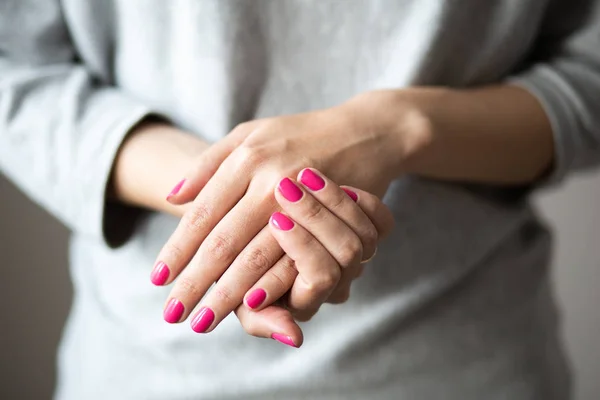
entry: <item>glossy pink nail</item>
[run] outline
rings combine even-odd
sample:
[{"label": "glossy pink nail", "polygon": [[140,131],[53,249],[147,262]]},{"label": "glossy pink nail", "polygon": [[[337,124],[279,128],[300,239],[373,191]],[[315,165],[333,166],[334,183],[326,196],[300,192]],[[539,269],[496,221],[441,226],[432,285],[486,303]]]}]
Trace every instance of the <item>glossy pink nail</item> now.
[{"label": "glossy pink nail", "polygon": [[357,202],[358,199],[358,195],[354,192],[346,188],[342,188],[351,199],[355,202]]},{"label": "glossy pink nail", "polygon": [[258,288],[251,292],[246,298],[246,302],[249,307],[253,309],[257,308],[258,307],[263,303],[266,298],[266,293],[264,289]]},{"label": "glossy pink nail", "polygon": [[184,306],[179,300],[175,299],[171,299],[168,303],[164,311],[163,316],[165,321],[169,323],[174,323],[178,322],[181,318],[183,314],[184,310]]},{"label": "glossy pink nail", "polygon": [[173,196],[179,193],[179,192],[186,181],[186,179],[183,179],[174,187],[168,195],[166,199],[168,200]]},{"label": "glossy pink nail", "polygon": [[214,313],[211,309],[207,307],[202,307],[192,320],[191,323],[192,330],[198,333],[202,333],[206,332],[213,322],[215,317]]},{"label": "glossy pink nail", "polygon": [[311,190],[316,191],[323,189],[325,186],[325,182],[323,178],[311,170],[309,169],[304,169],[300,176],[300,182]]},{"label": "glossy pink nail", "polygon": [[161,286],[165,284],[169,277],[170,273],[168,266],[164,262],[160,261],[156,263],[156,264],[151,274],[151,282],[157,286]]},{"label": "glossy pink nail", "polygon": [[271,334],[271,338],[282,343],[292,347],[297,348],[297,347],[293,341],[290,336],[287,336],[282,334],[276,333]]},{"label": "glossy pink nail", "polygon": [[280,181],[278,186],[279,190],[282,194],[288,201],[295,202],[302,198],[303,193],[294,182],[290,179],[286,177]]},{"label": "glossy pink nail", "polygon": [[286,216],[283,214],[279,212],[275,212],[271,217],[271,222],[276,228],[280,230],[287,231],[293,228],[294,226],[294,222]]}]

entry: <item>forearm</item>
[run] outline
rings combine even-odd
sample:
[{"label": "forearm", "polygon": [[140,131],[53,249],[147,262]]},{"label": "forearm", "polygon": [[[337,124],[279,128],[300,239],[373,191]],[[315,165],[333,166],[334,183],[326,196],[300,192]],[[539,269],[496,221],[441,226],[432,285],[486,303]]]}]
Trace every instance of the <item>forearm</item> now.
[{"label": "forearm", "polygon": [[175,206],[164,200],[173,187],[190,169],[199,156],[209,145],[198,138],[161,122],[153,121],[147,121],[138,125],[127,137],[120,149],[114,164],[111,181],[108,189],[110,198],[123,203],[162,212],[166,212],[179,216],[183,213],[183,206]]},{"label": "forearm", "polygon": [[[393,137],[395,152],[399,154],[396,175],[409,173],[438,179],[499,184],[526,184],[542,177],[551,166],[554,152],[552,132],[548,118],[537,100],[529,93],[521,88],[510,86],[495,86],[468,90],[440,89],[416,89],[382,92],[379,101],[378,121],[383,122]],[[395,114],[404,117],[394,119]]]}]

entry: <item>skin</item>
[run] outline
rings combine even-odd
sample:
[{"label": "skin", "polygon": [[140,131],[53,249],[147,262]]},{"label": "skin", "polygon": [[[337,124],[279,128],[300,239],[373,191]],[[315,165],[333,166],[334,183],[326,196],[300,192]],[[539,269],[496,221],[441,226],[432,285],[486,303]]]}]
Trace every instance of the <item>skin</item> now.
[{"label": "skin", "polygon": [[[159,121],[147,121],[135,128],[124,143],[118,155],[110,185],[110,195],[116,200],[181,217],[190,204],[173,205],[166,201],[165,196],[174,179],[197,167],[198,160],[206,161],[197,157],[211,147],[195,137]],[[303,338],[301,331],[295,320],[309,320],[319,307],[308,312],[271,304],[285,293],[298,277],[294,262],[286,255],[278,244],[278,240],[285,240],[285,236],[294,235],[294,231],[280,233],[276,240],[271,234],[268,226],[261,231],[261,237],[270,239],[278,261],[268,274],[260,277],[260,286],[268,295],[264,302],[252,310],[246,305],[236,304],[235,312],[245,330],[253,336],[270,337],[274,334],[280,334],[289,339],[297,347],[302,344]],[[340,192],[345,201],[345,221],[354,221],[354,228],[367,233],[373,237],[387,234],[394,223],[390,212],[377,197],[356,188],[349,188],[358,196],[356,204],[335,184],[323,176],[327,183],[325,190],[320,191],[318,196],[324,205],[328,199],[334,199],[339,207]],[[338,289],[332,291],[326,301],[335,304],[345,302],[348,298],[351,281],[360,275],[364,266],[357,264],[343,273]],[[319,242],[314,240],[303,247],[302,253],[314,254],[314,247],[322,248]],[[160,163],[148,163],[144,155],[150,155]],[[213,152],[223,146],[224,141],[212,146]],[[226,282],[231,273],[220,277],[220,282]],[[331,196],[332,190],[337,190],[337,198]],[[342,241],[346,240],[343,235],[337,235]],[[308,194],[300,204],[306,201]],[[280,209],[285,210],[286,203]]]},{"label": "skin", "polygon": [[[189,316],[194,306],[217,308],[219,314],[207,330],[214,329],[216,323],[238,304],[261,276],[267,276],[277,257],[253,270],[254,276],[249,278],[247,264],[234,262],[245,252],[283,252],[281,247],[292,249],[282,236],[260,234],[272,214],[285,204],[272,189],[282,177],[295,177],[307,166],[315,167],[323,177],[381,196],[392,180],[409,173],[443,180],[481,182],[503,185],[528,184],[538,179],[552,166],[553,144],[551,126],[540,104],[527,91],[511,86],[491,86],[472,90],[436,88],[378,91],[361,94],[338,106],[308,113],[254,121],[240,125],[227,137],[191,161],[184,185],[169,201],[181,207],[183,217],[180,224],[158,256],[171,270],[168,283],[178,276],[169,297],[181,300],[186,310],[181,320]],[[341,271],[355,266],[359,258],[370,258],[379,238],[355,232],[360,240],[361,248],[354,244],[343,259],[330,252],[340,268],[339,274],[332,268],[316,268],[300,254],[294,253],[299,279],[289,280],[289,307],[299,315],[312,315],[329,294],[349,286],[350,279],[343,277]],[[161,209],[156,198],[163,182],[150,184],[149,171],[136,172],[128,164],[150,159],[156,160],[155,168],[168,168],[169,157],[182,158],[173,144],[169,146],[163,138],[148,138],[145,151],[128,149],[138,133],[134,132],[116,161],[114,185],[116,197],[124,202]],[[226,272],[228,280],[205,298],[209,286]],[[333,249],[314,226],[312,234],[326,248]],[[135,196],[127,188],[135,179],[139,186]],[[283,289],[267,297],[272,301]],[[171,185],[181,178],[174,176]]]}]

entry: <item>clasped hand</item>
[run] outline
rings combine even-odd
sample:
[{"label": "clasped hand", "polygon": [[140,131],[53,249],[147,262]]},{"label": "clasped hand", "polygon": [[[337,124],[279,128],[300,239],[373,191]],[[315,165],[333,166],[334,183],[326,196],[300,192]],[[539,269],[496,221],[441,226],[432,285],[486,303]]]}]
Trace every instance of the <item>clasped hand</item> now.
[{"label": "clasped hand", "polygon": [[186,211],[178,226],[159,254],[152,276],[153,282],[160,285],[175,282],[165,305],[165,319],[172,323],[183,321],[191,315],[192,330],[201,333],[212,331],[231,311],[235,311],[246,331],[255,336],[273,337],[298,347],[303,340],[301,330],[293,320],[304,321],[310,319],[324,302],[341,303],[348,299],[351,281],[362,274],[363,262],[375,255],[378,241],[392,230],[393,222],[392,214],[379,199],[391,181],[389,152],[386,134],[363,122],[355,108],[340,105],[334,108],[303,114],[253,121],[240,125],[225,138],[204,152],[177,192],[168,199],[175,204],[186,204]]}]

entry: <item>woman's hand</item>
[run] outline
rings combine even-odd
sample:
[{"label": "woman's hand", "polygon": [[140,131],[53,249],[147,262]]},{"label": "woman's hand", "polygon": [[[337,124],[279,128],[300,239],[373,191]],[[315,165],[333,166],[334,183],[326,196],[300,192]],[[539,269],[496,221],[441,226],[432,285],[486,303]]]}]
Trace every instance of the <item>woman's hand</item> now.
[{"label": "woman's hand", "polygon": [[[370,254],[374,254],[379,239],[388,234],[393,225],[393,217],[385,205],[375,196],[361,190],[347,187],[343,189],[314,169],[305,169],[300,172],[297,182],[287,178],[281,179],[275,190],[275,197],[282,208],[290,217],[278,212],[272,216],[270,226],[263,229],[224,273],[203,300],[191,320],[192,328],[197,332],[208,332],[214,329],[221,320],[242,303],[245,293],[247,307],[260,312],[288,292],[287,307],[298,320],[309,320],[324,302],[341,303],[348,299],[351,281],[362,274],[363,243],[368,243]],[[165,318],[168,322],[180,322],[184,310],[183,302],[176,298],[171,298],[166,305]],[[249,264],[275,265],[265,275],[249,280],[244,266],[240,261],[254,260]],[[295,329],[282,332],[244,327],[250,334],[263,337],[267,334],[284,334],[294,343],[301,341],[301,332]],[[260,254],[246,255],[247,250],[264,241],[269,241],[270,246],[262,249]],[[226,289],[228,294],[226,298],[221,295]],[[238,308],[238,315],[246,313]],[[255,289],[247,292],[253,284]],[[283,249],[287,253],[281,257]]]},{"label": "woman's hand", "polygon": [[[286,305],[297,320],[309,320],[324,302],[342,303],[348,299],[351,282],[362,273],[363,247],[372,256],[375,252],[378,239],[388,234],[393,226],[393,217],[385,205],[375,196],[355,188],[341,188],[313,168],[300,171],[298,183],[287,177],[280,180],[275,191],[275,198],[285,213],[276,212],[271,216],[269,227],[263,230],[247,247],[252,248],[255,241],[261,241],[263,236],[272,236],[286,253],[266,274],[255,278],[255,282],[250,283],[244,267],[235,261],[225,272],[211,290],[200,303],[198,312],[193,315],[191,325],[196,332],[209,332],[241,302],[250,286],[254,285],[245,298],[246,305],[253,309],[260,309],[276,301],[289,291]],[[273,253],[268,249],[263,249],[262,256],[270,258]],[[222,295],[223,291],[229,291],[225,302]]]},{"label": "woman's hand", "polygon": [[[199,162],[198,180],[193,173],[187,178],[191,187],[195,182],[208,180],[196,198],[187,211],[178,227],[160,253],[157,261],[161,268],[167,271],[165,283],[169,283],[181,273],[169,297],[183,303],[182,320],[186,318],[212,285],[229,269],[235,271],[237,284],[249,288],[279,260],[284,253],[271,236],[260,232],[273,212],[278,210],[271,192],[272,185],[282,176],[294,176],[306,165],[316,165],[334,181],[368,190],[382,195],[391,181],[396,160],[395,147],[383,130],[376,127],[360,112],[360,107],[342,106],[306,114],[256,121],[242,125],[233,132],[230,141],[215,150],[223,153],[222,148],[234,148],[211,178],[204,163]],[[213,293],[228,310],[238,305],[237,287],[223,285]],[[309,287],[320,292],[334,281],[325,270],[314,275],[302,277]],[[207,331],[213,326],[214,320],[222,318],[205,308],[201,325],[196,319],[196,331]],[[364,259],[371,257],[375,250],[374,242],[367,240],[362,246]],[[175,194],[171,198],[173,202],[186,201]],[[209,150],[207,157],[213,165],[218,157],[211,156]],[[185,193],[186,182],[179,193]],[[349,264],[350,260],[343,259],[344,264]]]},{"label": "woman's hand", "polygon": [[[338,254],[345,244],[356,241],[356,232],[349,228],[363,218],[363,211],[370,220],[365,223],[374,225],[380,239],[388,234],[394,226],[393,217],[387,207],[375,196],[356,188],[348,187],[339,188],[326,177],[322,177],[324,185],[322,189],[314,191],[299,183],[304,192],[302,198],[297,202],[290,202],[276,191],[276,196],[279,204],[287,215],[277,212],[271,217],[269,228],[275,239],[288,253],[247,292],[244,305],[237,306],[236,313],[244,328],[251,335],[261,337],[270,337],[290,346],[299,347],[304,339],[298,326],[291,324],[289,310],[296,320],[308,320],[317,312],[324,296],[317,296],[301,281],[295,293],[288,290],[297,280],[302,279],[297,273],[295,265],[301,270],[315,271],[322,268],[330,271],[330,275],[339,277],[337,284],[333,290],[328,289],[324,293],[330,293],[325,302],[338,304],[349,300],[351,282],[362,274],[364,263],[355,263],[343,269],[332,254]],[[202,303],[211,305],[210,292]],[[270,305],[274,302],[285,305],[286,309]],[[364,227],[359,230],[364,232],[371,228]],[[323,243],[317,238],[324,236]],[[299,182],[304,175],[301,171]],[[319,175],[318,171],[308,170]],[[295,262],[290,258],[293,253]],[[322,216],[314,219],[314,215]]]},{"label": "woman's hand", "polygon": [[[273,236],[289,257],[294,260],[299,275],[294,276],[296,284],[292,287],[294,280],[290,279],[294,274],[279,262],[250,289],[245,297],[245,304],[255,310],[259,310],[287,294],[287,306],[297,320],[308,320],[316,313],[323,302],[338,304],[349,300],[351,282],[361,275],[366,261],[362,257],[362,243],[373,239],[380,240],[390,233],[394,224],[393,216],[387,207],[374,195],[353,187],[340,187],[314,169],[304,169],[299,175],[299,183],[285,177],[275,192],[275,196],[284,213],[276,212],[271,216],[269,227]],[[302,197],[296,201],[286,199],[285,190],[295,186],[302,191]],[[309,285],[304,277],[324,273],[325,281],[319,286]]]},{"label": "woman's hand", "polygon": [[[132,131],[123,145],[115,164],[112,182],[113,186],[109,189],[113,197],[123,202],[154,209],[181,217],[189,204],[173,205],[165,201],[165,196],[169,183],[181,176],[198,157],[203,152],[210,147],[197,138],[159,121],[148,121],[139,125]],[[236,313],[245,330],[257,336],[270,337],[275,333],[277,337],[288,338],[286,343],[294,343],[299,346],[302,342],[302,333],[289,310],[278,305],[268,305],[268,300],[260,306],[260,310],[252,310],[243,304],[238,307]],[[211,152],[214,163],[207,166],[207,170],[216,171],[219,165],[216,157],[232,150],[224,145],[232,146],[233,141],[228,138],[229,142],[221,141],[209,148],[219,150]],[[295,267],[286,255],[282,263],[291,264],[293,273],[287,285],[291,286],[296,276]],[[177,307],[166,307],[170,313],[177,312]],[[273,245],[281,253],[278,243],[273,240]],[[338,292],[347,292],[340,283]],[[335,303],[335,294],[328,300]],[[155,161],[148,164],[148,159]]]}]

